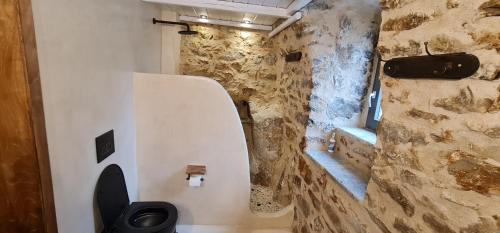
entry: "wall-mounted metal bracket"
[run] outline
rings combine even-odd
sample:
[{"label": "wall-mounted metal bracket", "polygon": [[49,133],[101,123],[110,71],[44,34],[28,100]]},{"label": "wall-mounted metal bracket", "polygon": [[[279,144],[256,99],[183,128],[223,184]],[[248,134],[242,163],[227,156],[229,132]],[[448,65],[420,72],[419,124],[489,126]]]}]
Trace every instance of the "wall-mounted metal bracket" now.
[{"label": "wall-mounted metal bracket", "polygon": [[471,76],[479,69],[480,63],[479,59],[475,55],[463,53],[454,53],[434,55],[429,52],[426,41],[425,46],[427,56],[418,56],[394,58],[386,61],[383,70],[385,74],[394,78],[425,79],[462,79]]},{"label": "wall-mounted metal bracket", "polygon": [[288,62],[297,62],[301,60],[302,56],[302,52],[298,51],[299,52],[291,52],[286,54],[285,57],[285,61]]}]

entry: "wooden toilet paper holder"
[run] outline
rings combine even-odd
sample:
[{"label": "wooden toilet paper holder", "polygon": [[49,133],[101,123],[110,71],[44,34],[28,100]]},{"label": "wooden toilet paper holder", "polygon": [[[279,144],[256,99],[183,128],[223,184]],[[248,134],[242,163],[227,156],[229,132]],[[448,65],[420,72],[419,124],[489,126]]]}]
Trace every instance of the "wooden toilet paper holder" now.
[{"label": "wooden toilet paper holder", "polygon": [[[187,180],[189,180],[192,174],[193,175],[205,175],[206,173],[206,166],[204,165],[188,165],[186,169],[186,174],[188,175],[186,179]],[[203,179],[205,178],[201,178],[201,181],[205,180]]]}]

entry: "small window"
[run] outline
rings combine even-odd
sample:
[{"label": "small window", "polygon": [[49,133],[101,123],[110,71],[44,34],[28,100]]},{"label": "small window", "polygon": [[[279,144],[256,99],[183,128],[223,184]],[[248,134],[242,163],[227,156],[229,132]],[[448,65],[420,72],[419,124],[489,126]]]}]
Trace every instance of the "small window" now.
[{"label": "small window", "polygon": [[376,63],[375,72],[375,76],[373,82],[373,86],[372,91],[369,96],[368,103],[369,107],[367,117],[366,124],[366,128],[373,131],[376,131],[377,127],[382,116],[381,102],[382,94],[381,86],[379,77],[380,75],[380,58],[377,52],[374,58]]}]

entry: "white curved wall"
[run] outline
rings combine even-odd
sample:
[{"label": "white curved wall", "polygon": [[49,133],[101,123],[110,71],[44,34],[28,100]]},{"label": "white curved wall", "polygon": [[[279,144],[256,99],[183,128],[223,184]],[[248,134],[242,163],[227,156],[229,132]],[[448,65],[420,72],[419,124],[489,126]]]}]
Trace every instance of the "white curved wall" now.
[{"label": "white curved wall", "polygon": [[[237,111],[230,97],[221,85],[211,79],[199,77],[151,74],[136,74],[134,80],[134,100],[137,135],[137,153],[139,196],[140,201],[167,201],[176,205],[180,213],[179,224],[200,225],[240,225],[248,222],[251,214],[249,209],[250,183],[248,155],[243,131]],[[187,164],[203,164],[208,166],[203,187],[196,188],[188,187],[186,179],[185,171]]]}]

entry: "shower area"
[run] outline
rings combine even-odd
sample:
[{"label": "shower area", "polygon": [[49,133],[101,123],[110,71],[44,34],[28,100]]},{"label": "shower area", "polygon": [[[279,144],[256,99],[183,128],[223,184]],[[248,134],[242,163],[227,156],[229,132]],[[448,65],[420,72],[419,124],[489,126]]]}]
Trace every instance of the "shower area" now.
[{"label": "shower area", "polygon": [[284,137],[282,112],[280,102],[281,96],[274,91],[278,88],[277,73],[280,56],[265,32],[259,31],[251,31],[230,27],[197,24],[191,26],[192,30],[198,31],[198,36],[181,36],[179,70],[179,74],[208,77],[218,82],[226,89],[233,100],[238,111],[245,135],[249,157],[252,188],[251,207],[252,211],[269,213],[278,211],[290,204],[289,197],[278,198],[275,194],[280,182],[280,177],[273,174],[282,173],[275,170],[280,168],[275,165],[281,161],[283,152],[281,147]]},{"label": "shower area", "polygon": [[[273,199],[273,192],[266,182],[265,184],[265,179],[259,180],[258,173],[259,165],[261,158],[257,155],[260,151],[256,149],[254,127],[255,127],[251,112],[249,103],[245,100],[237,101],[235,103],[241,122],[244,131],[251,168],[251,193],[250,206],[252,211],[257,212],[263,212],[267,213],[272,212],[276,212],[282,209],[283,205]],[[257,131],[257,136],[263,136],[261,132]]]}]

